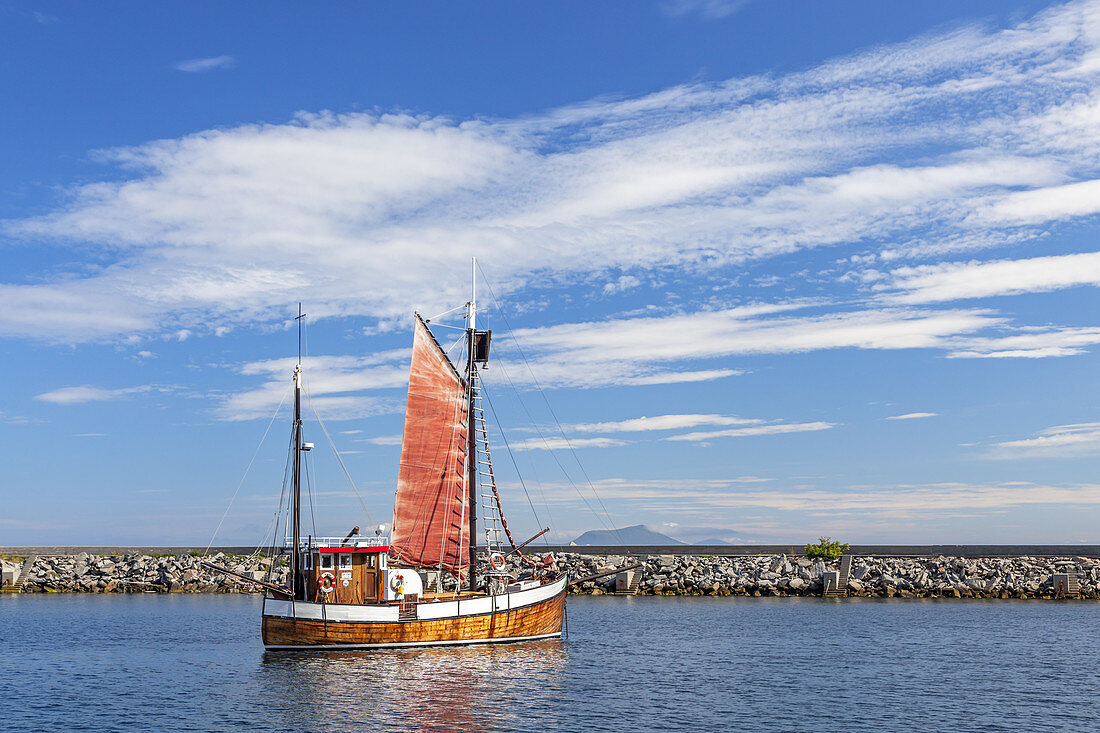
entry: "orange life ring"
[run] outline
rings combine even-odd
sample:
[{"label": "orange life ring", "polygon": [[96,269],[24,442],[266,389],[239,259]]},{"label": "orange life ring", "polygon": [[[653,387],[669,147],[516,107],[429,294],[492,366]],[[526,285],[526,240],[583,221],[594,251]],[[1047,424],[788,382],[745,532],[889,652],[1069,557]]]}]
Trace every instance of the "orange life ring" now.
[{"label": "orange life ring", "polygon": [[335,576],[330,572],[322,572],[318,580],[318,586],[321,592],[327,595],[335,588]]},{"label": "orange life ring", "polygon": [[489,560],[491,568],[495,571],[500,571],[505,567],[506,563],[504,556],[500,552],[495,552],[490,556]]}]

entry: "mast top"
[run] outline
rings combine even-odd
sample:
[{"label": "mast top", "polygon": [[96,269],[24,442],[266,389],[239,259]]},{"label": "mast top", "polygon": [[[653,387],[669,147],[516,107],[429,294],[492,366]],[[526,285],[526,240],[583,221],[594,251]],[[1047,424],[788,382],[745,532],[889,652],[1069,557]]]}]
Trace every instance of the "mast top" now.
[{"label": "mast top", "polygon": [[300,369],[302,358],[302,327],[303,319],[307,316],[302,311],[302,303],[299,301],[298,316],[294,319],[297,321],[298,329],[298,366]]}]

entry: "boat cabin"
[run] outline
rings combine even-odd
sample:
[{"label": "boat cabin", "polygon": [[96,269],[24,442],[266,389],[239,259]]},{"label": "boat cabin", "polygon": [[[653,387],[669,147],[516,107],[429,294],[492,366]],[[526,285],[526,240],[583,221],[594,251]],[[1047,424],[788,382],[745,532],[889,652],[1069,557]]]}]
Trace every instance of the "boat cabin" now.
[{"label": "boat cabin", "polygon": [[301,556],[301,566],[306,579],[306,596],[309,601],[344,604],[359,604],[382,600],[384,596],[383,584],[386,574],[389,545],[376,542],[331,540],[324,538],[309,541],[308,548],[303,548]]},{"label": "boat cabin", "polygon": [[422,591],[422,580],[415,570],[390,568],[388,564],[389,543],[382,537],[344,539],[333,538],[310,538],[301,550],[300,561],[305,583],[306,599],[313,602],[360,605],[370,603],[399,601],[405,603],[418,601]]}]

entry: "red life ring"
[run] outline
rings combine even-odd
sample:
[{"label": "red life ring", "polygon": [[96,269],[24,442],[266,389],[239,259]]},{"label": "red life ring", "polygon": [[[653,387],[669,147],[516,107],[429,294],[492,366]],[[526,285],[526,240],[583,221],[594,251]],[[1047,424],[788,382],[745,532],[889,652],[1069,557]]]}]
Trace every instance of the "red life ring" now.
[{"label": "red life ring", "polygon": [[505,567],[506,563],[504,556],[501,553],[497,552],[491,555],[489,559],[491,568],[495,571],[500,571]]},{"label": "red life ring", "polygon": [[335,576],[330,572],[327,571],[322,573],[318,579],[318,586],[321,592],[327,595],[335,588]]}]

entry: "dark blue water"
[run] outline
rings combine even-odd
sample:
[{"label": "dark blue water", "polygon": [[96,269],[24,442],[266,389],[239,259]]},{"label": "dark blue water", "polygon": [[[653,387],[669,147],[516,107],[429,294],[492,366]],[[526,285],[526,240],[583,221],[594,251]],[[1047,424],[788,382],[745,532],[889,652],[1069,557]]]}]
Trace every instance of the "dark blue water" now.
[{"label": "dark blue water", "polygon": [[509,645],[352,652],[264,652],[258,638],[259,600],[248,596],[0,595],[0,730],[245,730],[301,731],[406,730],[572,730],[961,731],[1097,730],[1100,726],[1100,605],[1093,603],[764,599],[570,598],[568,639]]}]

